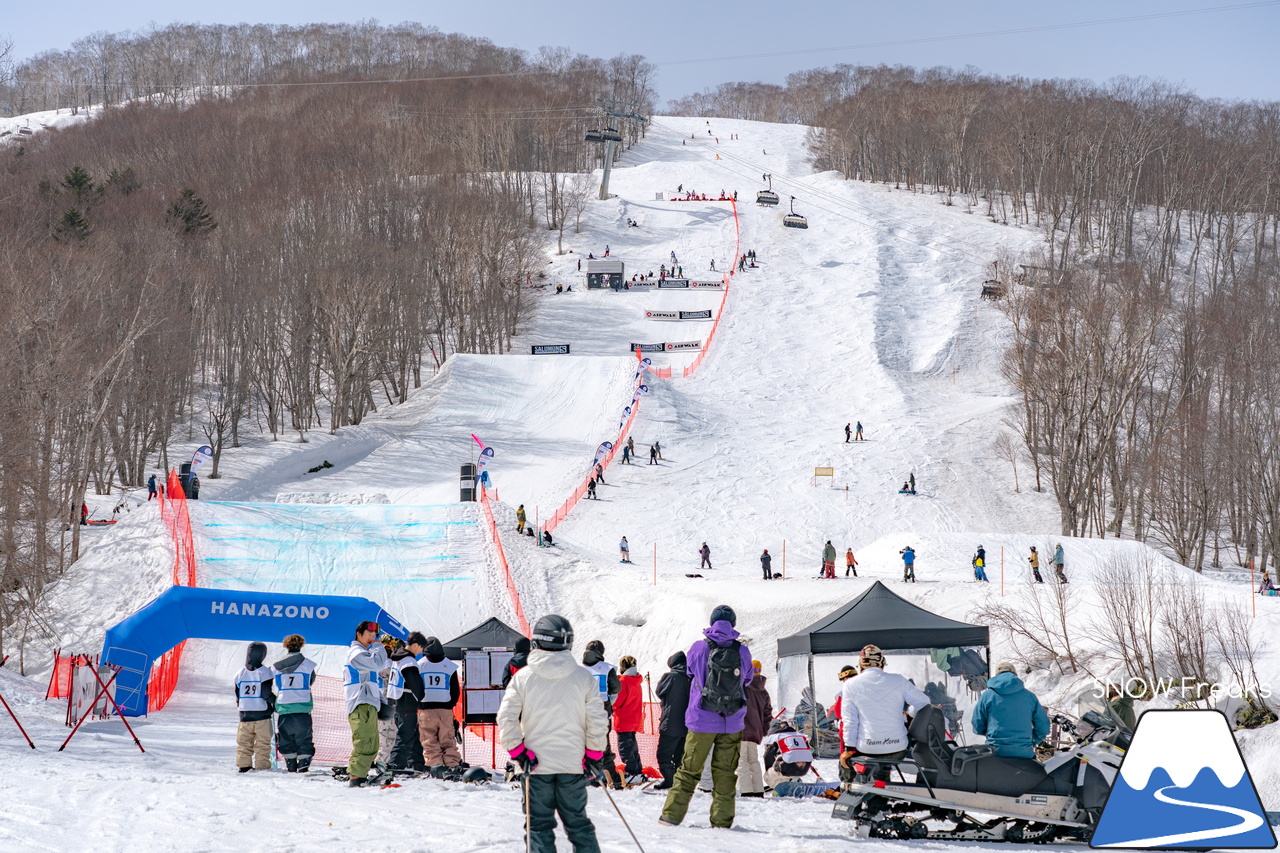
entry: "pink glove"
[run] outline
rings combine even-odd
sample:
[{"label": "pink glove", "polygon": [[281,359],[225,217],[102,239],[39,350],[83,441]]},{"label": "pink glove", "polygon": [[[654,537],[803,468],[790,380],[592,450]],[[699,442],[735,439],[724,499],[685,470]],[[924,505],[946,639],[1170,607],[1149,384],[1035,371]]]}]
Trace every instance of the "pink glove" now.
[{"label": "pink glove", "polygon": [[513,761],[526,773],[527,773],[537,766],[538,762],[537,755],[527,748],[523,742],[509,753]]},{"label": "pink glove", "polygon": [[595,778],[604,778],[603,752],[592,750],[586,750],[584,754],[583,765],[584,772],[590,777]]}]

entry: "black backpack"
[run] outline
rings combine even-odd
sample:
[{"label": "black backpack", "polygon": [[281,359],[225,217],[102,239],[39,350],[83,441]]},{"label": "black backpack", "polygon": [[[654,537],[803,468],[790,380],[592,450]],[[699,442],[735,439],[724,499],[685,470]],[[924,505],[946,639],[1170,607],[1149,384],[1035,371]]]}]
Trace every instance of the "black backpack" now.
[{"label": "black backpack", "polygon": [[711,711],[727,717],[742,709],[747,704],[741,676],[742,663],[739,642],[735,640],[730,646],[718,646],[708,639],[706,644],[710,647],[706,678],[701,693],[700,706],[705,710]]}]

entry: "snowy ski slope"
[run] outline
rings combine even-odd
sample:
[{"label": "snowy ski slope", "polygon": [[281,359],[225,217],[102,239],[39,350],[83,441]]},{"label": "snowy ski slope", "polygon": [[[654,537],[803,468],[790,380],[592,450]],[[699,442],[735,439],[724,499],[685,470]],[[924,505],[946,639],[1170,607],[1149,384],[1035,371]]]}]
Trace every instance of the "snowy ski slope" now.
[{"label": "snowy ski slope", "polygon": [[[656,680],[668,655],[696,640],[714,603],[729,602],[754,653],[774,672],[776,640],[807,625],[880,579],[922,606],[961,620],[991,597],[1028,595],[1025,549],[1064,540],[1075,590],[1083,596],[1108,561],[1149,559],[1165,584],[1205,583],[1210,597],[1250,604],[1238,574],[1200,580],[1134,542],[1060,539],[1051,495],[1013,489],[1012,473],[990,448],[1011,395],[998,373],[1003,320],[977,297],[985,265],[1001,246],[1018,250],[1039,240],[1035,233],[997,225],[940,199],[811,173],[804,161],[804,127],[657,116],[644,140],[615,167],[610,201],[590,203],[581,235],[565,235],[572,254],[548,256],[534,321],[507,356],[456,356],[414,397],[334,436],[313,435],[308,444],[260,441],[225,453],[225,479],[205,481],[195,516],[203,577],[242,588],[351,589],[406,613],[412,627],[447,634],[446,626],[506,612],[505,590],[492,580],[492,556],[456,498],[457,466],[474,454],[473,432],[497,451],[489,471],[503,501],[495,508],[527,615],[560,612],[574,620],[579,644],[600,637],[611,660],[632,653]],[[454,850],[517,849],[522,835],[515,794],[421,782],[395,792],[349,792],[325,781],[231,772],[235,713],[225,687],[243,652],[236,644],[195,644],[173,704],[138,729],[151,752],[141,757],[105,723],[61,755],[31,755],[0,739],[5,761],[36,783],[9,797],[15,817],[0,838],[28,840],[47,816],[40,791],[53,786],[82,806],[42,838],[47,849],[69,849],[80,832],[99,829],[104,849],[239,849],[224,827],[247,825],[281,849],[308,850],[364,838],[372,818],[385,842]],[[680,186],[711,196],[737,190],[742,250],[756,249],[759,267],[734,277],[714,346],[694,377],[680,378],[689,356],[654,358],[677,369],[671,381],[651,379],[634,427],[638,465],[610,467],[598,501],[582,501],[557,530],[557,547],[539,550],[514,534],[514,506],[550,512],[586,474],[596,444],[612,437],[632,390],[629,344],[702,338],[708,323],[646,321],[645,310],[695,310],[719,305],[719,292],[585,292],[577,260],[608,247],[630,273],[656,271],[675,251],[688,276],[709,278],[733,259],[734,222],[726,203],[667,201]],[[169,557],[154,511],[142,508],[100,539],[51,596],[51,617],[67,648],[92,650],[102,630],[164,587]],[[828,847],[846,835],[822,802],[742,801],[732,836],[708,835],[705,799],[698,795],[684,829],[657,828],[661,799],[628,792],[617,799],[645,845],[666,850],[802,851]],[[1280,808],[1280,736],[1270,728],[1241,738],[1264,805]],[[430,793],[442,820],[432,827],[377,819],[396,804],[379,798]],[[1039,671],[1027,683],[1052,706],[1070,710],[1087,680]],[[810,222],[807,231],[782,228],[782,211],[751,204],[763,172]],[[826,540],[859,556],[860,578],[816,580],[820,549]],[[307,507],[274,503],[279,494],[387,495],[388,505]],[[58,714],[4,681],[42,741],[58,736]],[[632,845],[606,801],[593,796],[590,808],[607,851]],[[768,547],[781,571],[784,540],[788,581],[762,586],[757,555]],[[980,543],[987,548],[993,585],[974,585],[968,557]],[[902,587],[898,549],[915,547],[919,585]],[[445,540],[410,541],[409,524],[452,525]],[[837,659],[819,663],[819,701],[829,702]],[[1275,635],[1274,599],[1258,601],[1260,635]],[[570,343],[571,356],[525,356],[538,343]],[[696,547],[709,543],[715,568],[698,577]],[[859,419],[868,441],[845,445],[843,425]],[[1280,659],[1268,648],[1262,674],[1280,684]],[[620,566],[615,546],[627,534],[635,565]],[[834,482],[814,486],[814,466],[834,466]],[[169,823],[180,812],[187,821],[183,839],[170,838]],[[1082,604],[1077,628],[1087,634],[1097,613]],[[901,497],[896,490],[913,471],[920,494]],[[653,440],[663,443],[663,463],[645,464]],[[102,828],[124,814],[133,836]],[[791,704],[770,679],[776,709]],[[330,526],[340,548],[313,534]],[[554,294],[556,281],[575,286],[572,293]],[[325,459],[335,467],[304,475]]]}]

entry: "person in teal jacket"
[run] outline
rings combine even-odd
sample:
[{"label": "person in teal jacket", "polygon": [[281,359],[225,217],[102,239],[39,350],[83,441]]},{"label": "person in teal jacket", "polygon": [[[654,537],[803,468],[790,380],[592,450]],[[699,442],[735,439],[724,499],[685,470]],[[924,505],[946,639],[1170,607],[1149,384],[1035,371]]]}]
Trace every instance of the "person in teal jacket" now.
[{"label": "person in teal jacket", "polygon": [[975,706],[972,716],[972,729],[974,733],[985,736],[987,744],[992,746],[996,755],[1008,758],[1035,759],[1035,746],[1049,734],[1050,722],[1046,711],[1034,694],[1025,688],[1022,681],[1015,675],[1013,663],[1001,663]]}]

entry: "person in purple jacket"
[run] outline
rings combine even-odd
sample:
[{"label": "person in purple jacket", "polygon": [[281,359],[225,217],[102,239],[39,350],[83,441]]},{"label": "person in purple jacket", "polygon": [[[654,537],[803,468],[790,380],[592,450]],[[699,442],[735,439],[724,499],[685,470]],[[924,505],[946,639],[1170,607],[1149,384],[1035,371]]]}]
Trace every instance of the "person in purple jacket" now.
[{"label": "person in purple jacket", "polygon": [[735,629],[736,615],[728,605],[719,605],[712,611],[709,628],[703,631],[706,640],[695,643],[686,654],[690,689],[689,703],[685,718],[688,733],[683,757],[659,819],[660,823],[673,826],[682,823],[709,754],[711,758],[713,790],[710,818],[713,827],[731,828],[735,815],[735,789],[744,722],[747,711],[746,686],[752,681],[754,674],[750,649],[738,640],[739,634]]}]

